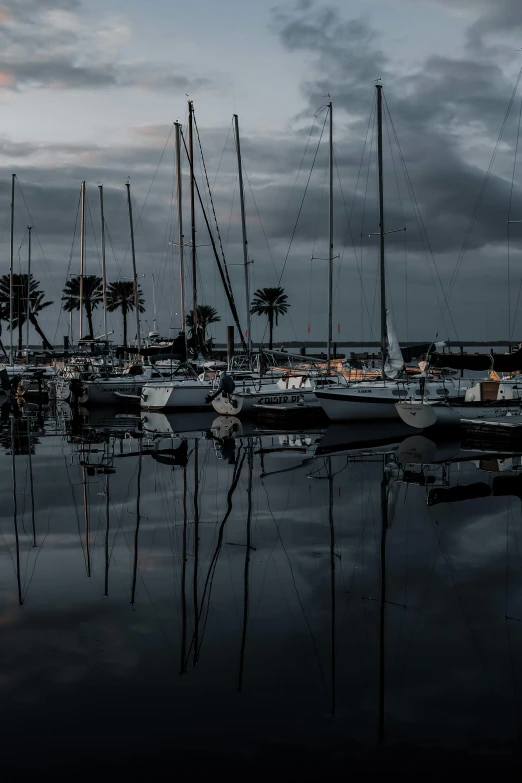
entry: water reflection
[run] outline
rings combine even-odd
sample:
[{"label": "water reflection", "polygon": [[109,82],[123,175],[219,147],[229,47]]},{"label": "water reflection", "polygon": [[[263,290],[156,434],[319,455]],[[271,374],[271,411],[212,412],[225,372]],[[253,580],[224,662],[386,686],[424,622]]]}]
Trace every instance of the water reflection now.
[{"label": "water reflection", "polygon": [[183,416],[79,410],[75,418],[65,409],[2,410],[1,588],[4,607],[0,623],[4,725],[10,725],[6,764],[22,763],[23,737],[29,731],[42,758],[83,753],[82,729],[88,731],[91,758],[128,758],[138,743],[143,753],[166,753],[175,748],[250,755],[272,746],[342,753],[370,747],[431,747],[511,753],[519,738],[522,629],[520,535],[521,455],[465,448],[460,442],[438,442],[398,426],[333,427],[290,432],[267,430],[255,424],[197,414]]}]

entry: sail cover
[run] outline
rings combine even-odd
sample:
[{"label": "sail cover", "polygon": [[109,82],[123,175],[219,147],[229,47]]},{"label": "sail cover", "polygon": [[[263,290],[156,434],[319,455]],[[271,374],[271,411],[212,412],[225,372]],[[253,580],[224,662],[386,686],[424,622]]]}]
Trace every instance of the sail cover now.
[{"label": "sail cover", "polygon": [[429,359],[431,367],[456,369],[464,369],[476,371],[487,371],[494,368],[497,372],[516,372],[522,370],[522,348],[516,352],[511,354],[480,354],[476,355],[468,354],[457,354],[451,355],[434,352],[429,355]]},{"label": "sail cover", "polygon": [[405,364],[415,359],[418,359],[422,357],[432,349],[438,352],[447,345],[445,341],[442,341],[433,343],[433,342],[409,345],[406,346],[402,345],[401,350]]},{"label": "sail cover", "polygon": [[404,365],[404,361],[390,313],[387,309],[386,314],[387,342],[386,361],[385,360],[384,370],[386,377],[392,379],[396,378],[398,374]]}]

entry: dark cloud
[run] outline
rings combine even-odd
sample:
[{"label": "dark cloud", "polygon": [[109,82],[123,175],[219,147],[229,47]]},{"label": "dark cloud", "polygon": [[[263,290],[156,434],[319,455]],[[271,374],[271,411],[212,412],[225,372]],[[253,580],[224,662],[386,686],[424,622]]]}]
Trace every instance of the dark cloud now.
[{"label": "dark cloud", "polygon": [[470,22],[467,33],[468,44],[471,48],[482,49],[489,44],[494,37],[502,36],[516,39],[522,30],[522,7],[518,0],[497,0],[493,4],[487,0],[432,0],[432,2],[448,7],[453,12],[464,12],[469,16]]},{"label": "dark cloud", "polygon": [[[82,5],[78,0],[47,0],[41,3],[33,0],[3,3],[0,9],[0,88],[13,90],[48,87],[56,89],[96,89],[116,87],[132,87],[150,90],[194,91],[208,88],[213,83],[209,78],[187,76],[185,70],[172,64],[133,61],[125,62],[117,59],[118,39],[129,32],[125,26],[120,27],[112,20],[100,20],[100,29],[90,38],[82,23],[81,11]],[[100,47],[105,37],[116,43],[108,52]]]},{"label": "dark cloud", "polygon": [[[388,104],[436,260],[447,287],[462,245],[514,84],[491,54],[475,54],[471,46],[456,57],[428,56],[425,62],[406,73],[388,56],[384,39],[367,19],[346,19],[337,9],[308,2],[274,12],[273,25],[283,45],[290,51],[303,52],[309,59],[310,77],[301,85],[310,113],[317,110],[329,92],[334,102],[336,156],[348,202],[354,201],[352,224],[353,234],[360,235],[362,211],[376,224],[375,168],[370,169],[369,189],[365,196],[365,172],[356,192],[356,182],[372,97],[372,85],[377,77],[382,79]],[[506,226],[516,134],[516,113],[512,115],[503,138],[502,153],[492,170],[468,245],[470,251],[481,259],[472,272],[489,277],[488,266],[506,264]],[[403,181],[395,184],[394,167],[400,172],[399,150],[391,157],[388,135],[393,138],[392,130],[385,125],[386,223],[390,230],[407,223],[409,249],[422,257],[423,238],[416,224],[414,206]],[[475,4],[461,4],[472,11],[467,36],[477,41],[492,20],[491,31],[507,30],[512,3],[506,2],[492,8]],[[395,239],[389,238],[388,253],[392,271],[398,255]],[[522,210],[522,192],[515,181],[512,209]],[[305,236],[314,232],[311,206],[304,224]],[[347,221],[339,214],[336,220],[339,242]],[[469,269],[462,268],[462,280],[469,287]],[[311,203],[318,203],[320,188],[317,184]],[[521,11],[513,15],[513,28],[517,26]],[[520,244],[513,230],[512,242],[519,251]],[[505,290],[503,306],[508,298]]]},{"label": "dark cloud", "polygon": [[[374,79],[382,77],[387,101],[437,265],[433,267],[400,162],[390,125],[385,126],[385,222],[389,231],[407,226],[406,234],[394,234],[387,239],[388,282],[397,314],[400,337],[427,339],[438,328],[454,337],[448,318],[442,327],[439,309],[443,297],[437,275],[448,288],[514,84],[493,52],[475,54],[471,46],[449,58],[434,53],[408,71],[393,60],[385,41],[369,19],[349,19],[334,8],[303,2],[273,12],[272,28],[285,48],[307,58],[307,79],[301,86],[306,108],[278,133],[242,133],[250,253],[254,259],[252,286],[273,285],[284,267],[283,283],[294,306],[279,328],[281,338],[307,338],[307,323],[312,323],[311,339],[321,339],[325,334],[326,264],[310,259],[327,255],[327,136],[322,139],[302,207],[303,195],[325,114],[318,115],[303,159],[313,115],[331,94],[334,104],[335,160],[335,247],[343,261],[336,261],[336,298],[334,322],[342,322],[341,337],[370,339],[368,312],[374,312],[377,247],[373,234],[378,226],[374,137],[370,129],[365,159],[361,159],[374,95]],[[155,172],[169,131],[169,125],[143,127],[123,146],[27,145],[2,140],[0,152],[16,159],[42,236],[48,245],[58,279],[67,271],[80,179],[88,179],[96,227],[96,182],[103,181],[107,189],[107,217],[119,262],[113,268],[122,275],[128,260],[128,228],[121,202],[124,182],[130,174],[137,211],[141,209],[154,176],[154,183],[137,231],[140,263],[161,279],[165,323],[177,297],[177,269],[168,240],[175,241],[172,138],[156,176]],[[516,109],[510,119],[467,245],[469,249],[460,268],[452,309],[459,336],[497,339],[506,336],[507,280],[506,219],[511,190],[517,119]],[[88,65],[43,50],[40,82],[91,87],[96,79],[109,88],[140,85],[145,89],[190,91],[195,80],[149,63]],[[242,258],[235,154],[232,136],[226,126],[200,129],[225,251],[231,264],[239,264]],[[201,294],[228,317],[202,218],[197,214]],[[511,292],[513,317],[520,278],[522,231],[511,228]],[[495,10],[499,28],[502,9],[462,2],[458,8],[469,11],[468,31]],[[9,168],[0,171],[0,210],[6,215],[9,208]],[[512,197],[512,217],[522,218],[522,192],[517,168]],[[231,277],[243,312],[242,269],[231,265]],[[30,84],[32,64],[16,61],[18,83]],[[409,333],[405,333],[406,276],[408,281]],[[480,314],[487,307],[497,311],[488,324]],[[263,324],[256,318],[253,335],[262,336]],[[185,225],[188,232],[188,204],[185,186]],[[151,299],[150,283],[144,279],[147,302]],[[202,88],[211,84],[204,76],[197,82]],[[360,273],[364,280],[365,296],[361,298]],[[374,149],[368,169],[368,147]],[[203,181],[199,161],[196,176]]]}]

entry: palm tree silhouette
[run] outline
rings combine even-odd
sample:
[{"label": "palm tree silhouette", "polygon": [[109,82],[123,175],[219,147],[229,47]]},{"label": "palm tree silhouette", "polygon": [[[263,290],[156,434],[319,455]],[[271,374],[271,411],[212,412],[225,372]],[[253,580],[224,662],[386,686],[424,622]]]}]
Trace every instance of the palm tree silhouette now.
[{"label": "palm tree silhouette", "polygon": [[[127,347],[127,313],[135,311],[134,284],[132,281],[117,281],[108,285],[107,292],[107,308],[110,313],[120,309],[123,317],[123,344]],[[143,294],[140,286],[138,284],[138,297],[139,313],[145,312]]]},{"label": "palm tree silhouette", "polygon": [[[102,300],[102,279],[94,275],[83,275],[83,304],[86,314],[88,323],[89,335],[93,338],[93,331],[92,314]],[[63,303],[63,309],[67,312],[71,312],[74,310],[80,310],[80,275],[69,279],[64,287],[62,299]]]},{"label": "palm tree silhouette", "polygon": [[[197,305],[198,346],[205,346],[206,342],[206,332],[210,324],[221,321],[221,318],[218,314],[216,309],[208,305]],[[190,312],[186,314],[185,321],[186,326],[189,327],[189,332],[191,341],[194,342],[194,318],[193,309]]]},{"label": "palm tree silhouette", "polygon": [[251,314],[266,315],[268,319],[269,329],[269,349],[272,350],[273,346],[273,336],[274,316],[276,325],[278,325],[278,317],[286,314],[290,305],[286,302],[288,298],[282,287],[267,287],[255,291],[250,310]]},{"label": "palm tree silhouette", "polygon": [[[13,274],[13,330],[18,328],[18,352],[22,351],[22,343],[23,327],[27,320],[28,274]],[[48,341],[39,324],[36,315],[52,304],[51,300],[44,303],[45,293],[39,288],[40,284],[31,274],[29,282],[29,297],[30,301],[29,320],[41,338],[45,347],[51,349],[52,345]],[[10,274],[0,276],[0,320],[9,321],[10,317]]]}]

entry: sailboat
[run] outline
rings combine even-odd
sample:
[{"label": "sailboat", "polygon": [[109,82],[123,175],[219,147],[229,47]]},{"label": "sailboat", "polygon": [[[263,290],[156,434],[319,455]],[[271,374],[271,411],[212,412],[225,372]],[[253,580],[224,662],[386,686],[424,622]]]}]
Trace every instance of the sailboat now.
[{"label": "sailboat", "polygon": [[386,301],[384,206],[382,110],[382,85],[378,84],[376,88],[377,111],[379,189],[380,282],[380,308],[381,330],[382,376],[380,380],[363,381],[336,388],[316,389],[315,395],[330,420],[353,420],[394,419],[398,416],[395,404],[398,400],[419,397],[464,397],[467,388],[472,382],[466,379],[439,378],[435,379],[421,372],[417,375],[401,377],[404,361]]},{"label": "sailboat", "polygon": [[467,390],[464,399],[458,400],[438,400],[424,399],[397,403],[396,408],[398,414],[405,423],[417,429],[422,429],[437,425],[442,426],[458,426],[462,420],[500,420],[515,416],[520,421],[522,414],[522,379],[519,375],[518,378],[474,381]]},{"label": "sailboat", "polygon": [[[267,390],[267,395],[281,391],[276,385],[284,370],[261,371],[260,355],[254,356],[252,350],[250,316],[249,264],[241,153],[239,134],[238,116],[234,114],[234,123],[238,169],[243,247],[243,262],[245,277],[246,328],[246,340],[239,331],[246,355],[246,367],[229,367],[229,371],[235,380],[241,382],[243,390]],[[162,382],[144,383],[141,392],[141,408],[154,411],[174,409],[185,410],[212,409],[209,396],[218,391],[216,372],[209,371],[193,377],[173,377]],[[188,146],[187,151],[189,166],[192,243],[193,312],[194,316],[193,335],[198,335],[197,314],[197,292],[196,237],[194,195],[197,190],[212,245],[213,240],[194,172],[193,128],[194,120],[193,102],[188,101]],[[176,152],[178,235],[180,254],[183,246],[181,181],[180,145],[181,129],[176,122]],[[219,413],[235,415],[242,405],[230,404],[229,397],[219,394],[214,407]],[[225,276],[221,274],[225,292],[238,327],[239,322],[232,292]],[[181,308],[184,313],[184,294],[182,285],[181,292]],[[216,254],[220,274],[222,269]]]}]

